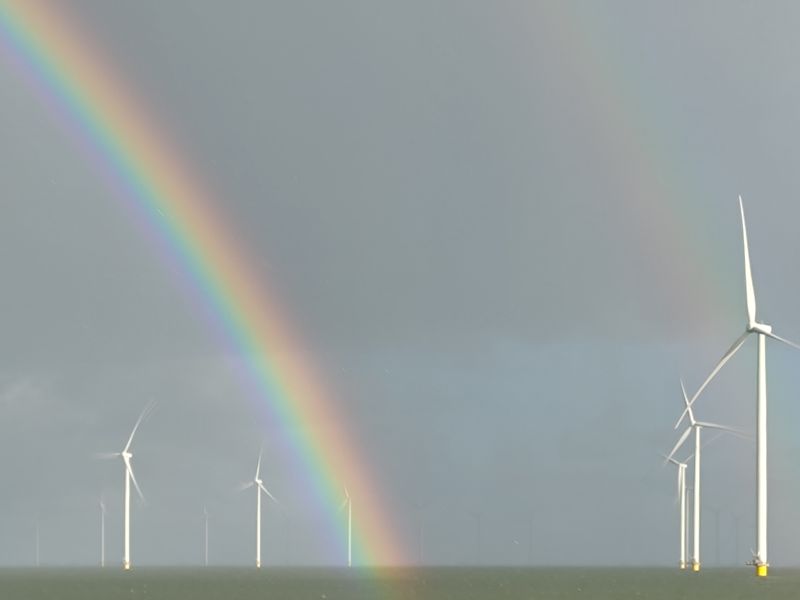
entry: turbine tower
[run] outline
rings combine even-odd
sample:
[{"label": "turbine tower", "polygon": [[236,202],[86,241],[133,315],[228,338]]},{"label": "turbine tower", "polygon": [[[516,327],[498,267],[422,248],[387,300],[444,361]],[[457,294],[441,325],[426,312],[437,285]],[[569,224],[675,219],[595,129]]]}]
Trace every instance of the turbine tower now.
[{"label": "turbine tower", "polygon": [[255,487],[257,496],[256,513],[256,567],[261,568],[261,492],[263,491],[274,502],[278,504],[276,499],[264,485],[260,477],[260,469],[262,457],[262,453],[260,453],[255,474],[253,480],[244,485],[241,489],[243,490],[251,487]]},{"label": "turbine tower", "polygon": [[130,450],[134,436],[144,418],[150,414],[154,406],[154,401],[151,401],[143,410],[136,422],[125,446],[121,452],[101,455],[102,458],[110,458],[121,457],[123,461],[125,469],[124,482],[124,537],[123,560],[123,569],[128,571],[131,567],[130,554],[130,488],[132,482],[140,498],[144,501],[144,497],[134,475],[131,463],[133,454]]},{"label": "turbine tower", "polygon": [[768,572],[767,537],[767,399],[766,376],[766,338],[769,337],[798,349],[798,345],[773,333],[771,326],[758,321],[756,314],[756,302],[752,277],[746,227],[742,199],[739,195],[743,242],[747,322],[744,333],[738,338],[726,352],[692,398],[689,404],[693,403],[718,372],[741,347],[750,334],[757,334],[758,342],[757,365],[757,415],[756,438],[756,548],[752,563],[756,568],[757,576],[766,577]]},{"label": "turbine tower", "polygon": [[700,508],[701,494],[700,490],[701,456],[701,431],[705,428],[722,430],[742,435],[741,431],[725,426],[708,422],[697,421],[686,393],[682,380],[681,385],[685,407],[685,412],[689,417],[690,424],[679,439],[666,459],[671,460],[676,452],[683,444],[691,433],[694,432],[695,443],[694,460],[693,535],[692,558],[692,570],[697,573],[700,569]]},{"label": "turbine tower", "polygon": [[[673,458],[667,458],[668,461],[677,467],[677,492],[679,503],[679,527],[680,553],[679,568],[684,571],[686,567],[687,543],[686,526],[687,528],[686,507],[687,492],[686,485],[686,472],[687,462],[681,462]],[[687,457],[686,461],[690,460]]]}]

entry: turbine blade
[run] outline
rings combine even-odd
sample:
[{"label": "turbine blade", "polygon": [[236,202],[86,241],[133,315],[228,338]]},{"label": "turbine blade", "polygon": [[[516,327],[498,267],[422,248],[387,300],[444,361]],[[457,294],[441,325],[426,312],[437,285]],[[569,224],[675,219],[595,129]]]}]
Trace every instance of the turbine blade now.
[{"label": "turbine blade", "polygon": [[753,285],[750,261],[747,234],[742,199],[740,194],[739,199],[742,227],[744,255],[746,298],[746,305],[748,322],[748,326],[752,326],[756,321],[756,302]]},{"label": "turbine blade", "polygon": [[136,479],[129,459],[124,458],[125,464],[135,488],[140,498],[143,502],[146,501]]},{"label": "turbine blade", "polygon": [[743,436],[749,437],[746,432],[740,429],[714,423],[706,422],[697,422],[697,425],[704,428],[715,429]]},{"label": "turbine blade", "polygon": [[254,485],[254,484],[253,480],[249,482],[243,483],[238,486],[237,486],[236,490],[237,492],[241,492],[247,489],[248,489]]},{"label": "turbine blade", "polygon": [[254,480],[258,480],[259,479],[261,460],[262,462],[263,447],[263,445],[261,450],[260,451]]},{"label": "turbine blade", "polygon": [[791,341],[781,337],[773,333],[769,333],[768,336],[776,340],[784,343],[794,348],[799,349],[800,349],[800,345],[797,344]]},{"label": "turbine blade", "polygon": [[[680,381],[681,385],[682,394],[685,406],[684,412],[688,414],[691,425],[695,423],[695,420],[693,412],[691,408],[691,404],[688,398],[682,377]],[[682,414],[681,419],[682,421],[683,416]]]},{"label": "turbine blade", "polygon": [[272,499],[275,504],[279,504],[277,500],[263,484],[259,482],[258,485],[261,490],[268,495],[268,497]]},{"label": "turbine blade", "polygon": [[346,506],[348,502],[348,498],[345,498],[341,503],[338,509],[339,512],[341,512]]},{"label": "turbine blade", "polygon": [[[717,431],[714,435],[709,438],[701,443],[701,449],[703,449],[724,435],[726,434],[722,431]],[[695,454],[691,454],[686,460],[688,462]]]},{"label": "turbine blade", "polygon": [[144,408],[136,422],[125,447],[124,446],[123,452],[127,452],[131,445],[134,436],[137,430],[141,423],[144,419],[152,410],[155,404],[155,400],[151,400]]},{"label": "turbine blade", "polygon": [[[692,405],[707,386],[720,370],[740,348],[749,334],[746,330],[732,345],[726,352],[706,379],[697,391],[689,401],[689,405]],[[684,410],[673,428],[677,429],[684,417],[688,411],[688,407],[684,409]]]},{"label": "turbine blade", "polygon": [[686,429],[677,442],[668,456],[667,459],[668,460],[674,456],[674,455],[686,440],[690,434],[693,428],[691,426]]},{"label": "turbine blade", "polygon": [[111,453],[96,453],[92,455],[94,459],[111,459],[119,457],[122,454],[118,452],[115,452]]},{"label": "turbine blade", "polygon": [[664,464],[666,464],[666,462],[669,462],[677,466],[678,466],[682,463],[679,462],[675,459],[663,453],[659,455],[663,458],[664,458],[665,462]]}]

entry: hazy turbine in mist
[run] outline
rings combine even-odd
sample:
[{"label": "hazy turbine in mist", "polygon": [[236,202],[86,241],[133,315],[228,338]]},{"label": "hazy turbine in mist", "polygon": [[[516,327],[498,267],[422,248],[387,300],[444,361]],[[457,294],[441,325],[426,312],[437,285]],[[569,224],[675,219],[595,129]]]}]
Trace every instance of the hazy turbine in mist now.
[{"label": "hazy turbine in mist", "polygon": [[123,567],[126,571],[131,568],[130,555],[130,485],[132,481],[140,498],[144,501],[144,497],[136,480],[132,469],[131,460],[133,455],[130,450],[134,436],[138,428],[144,419],[153,410],[154,402],[150,402],[143,410],[136,422],[125,446],[121,452],[102,455],[100,456],[104,458],[110,458],[121,457],[125,466],[124,487],[124,542]]},{"label": "hazy turbine in mist", "polygon": [[[680,552],[679,569],[686,569],[687,539],[686,497],[687,495],[686,482],[686,472],[687,462],[682,462],[670,457],[666,457],[668,461],[677,467],[677,495],[679,503],[679,528]],[[688,461],[690,457],[684,460]]]},{"label": "hazy turbine in mist", "polygon": [[103,567],[105,566],[105,525],[106,507],[104,503],[102,496],[99,501],[100,513],[100,566]]},{"label": "hazy turbine in mist", "polygon": [[742,432],[732,428],[714,423],[698,421],[696,420],[682,381],[681,386],[685,408],[684,414],[688,414],[690,423],[669,454],[666,460],[671,460],[676,452],[683,444],[693,431],[695,435],[694,466],[694,495],[692,564],[692,571],[700,571],[700,506],[701,494],[700,490],[701,454],[701,431],[705,428],[722,430],[742,434]]},{"label": "hazy turbine in mist", "polygon": [[347,536],[347,566],[352,567],[352,499],[346,486],[344,489],[345,497],[340,507],[341,512],[346,506],[348,515]]},{"label": "hazy turbine in mist", "polygon": [[209,523],[209,516],[206,506],[203,510],[204,512],[205,527],[204,544],[204,564],[207,568],[208,564],[208,545]]},{"label": "hazy turbine in mist", "polygon": [[756,302],[752,277],[746,228],[742,199],[739,195],[743,242],[747,321],[745,331],[732,345],[723,356],[692,398],[691,405],[724,365],[739,349],[750,334],[756,334],[758,338],[757,371],[757,415],[756,438],[756,549],[752,562],[756,567],[756,575],[766,577],[768,568],[767,543],[767,400],[766,377],[766,337],[770,337],[800,350],[800,346],[773,333],[771,326],[758,321],[756,315]]},{"label": "hazy turbine in mist", "polygon": [[276,499],[264,485],[260,477],[260,470],[262,455],[260,452],[254,479],[242,486],[242,490],[248,489],[255,486],[257,495],[256,526],[256,567],[261,568],[261,492],[266,493],[271,500],[278,504]]}]

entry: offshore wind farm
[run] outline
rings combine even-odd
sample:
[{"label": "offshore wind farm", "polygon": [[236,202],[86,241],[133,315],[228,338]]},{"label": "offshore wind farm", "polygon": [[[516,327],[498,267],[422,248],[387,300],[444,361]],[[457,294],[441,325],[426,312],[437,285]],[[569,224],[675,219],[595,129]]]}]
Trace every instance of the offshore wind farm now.
[{"label": "offshore wind farm", "polygon": [[798,73],[800,8],[647,6],[620,0],[598,3],[359,2],[61,2],[0,0],[0,153],[3,177],[0,228],[0,597],[234,597],[337,598],[642,597],[792,597],[800,578],[800,428],[798,228]]}]

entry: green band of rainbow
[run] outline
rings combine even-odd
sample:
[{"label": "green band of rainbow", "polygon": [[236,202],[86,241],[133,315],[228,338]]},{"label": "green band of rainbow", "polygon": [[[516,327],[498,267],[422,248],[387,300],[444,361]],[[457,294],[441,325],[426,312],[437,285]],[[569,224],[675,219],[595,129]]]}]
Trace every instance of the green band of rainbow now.
[{"label": "green band of rainbow", "polygon": [[345,524],[338,508],[346,484],[357,508],[354,524],[354,557],[357,564],[401,564],[405,561],[379,495],[334,403],[327,395],[277,303],[274,292],[262,288],[222,218],[212,207],[220,204],[207,196],[200,179],[186,166],[152,115],[100,57],[103,53],[88,46],[88,36],[51,4],[27,0],[18,2],[0,2],[0,56],[12,64],[93,159],[120,199],[129,202],[165,250],[166,257],[192,287],[236,353],[244,358],[251,391],[289,438],[295,460],[301,464],[310,488],[315,491],[341,541],[346,537]]}]

